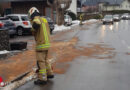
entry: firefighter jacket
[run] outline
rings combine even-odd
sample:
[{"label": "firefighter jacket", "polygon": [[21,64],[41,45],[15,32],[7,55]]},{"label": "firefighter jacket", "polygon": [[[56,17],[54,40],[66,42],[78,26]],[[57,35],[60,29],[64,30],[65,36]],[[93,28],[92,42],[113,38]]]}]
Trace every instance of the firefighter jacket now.
[{"label": "firefighter jacket", "polygon": [[[31,21],[32,27],[32,32],[35,38],[36,44],[36,51],[40,51],[47,50],[50,48],[50,29],[48,23],[48,22],[45,18],[38,16],[34,17],[35,18]],[[37,29],[33,27],[33,24],[38,24],[35,26],[39,26],[39,28],[37,28]]]},{"label": "firefighter jacket", "polygon": [[83,20],[84,14],[81,14],[80,16],[80,20]]}]

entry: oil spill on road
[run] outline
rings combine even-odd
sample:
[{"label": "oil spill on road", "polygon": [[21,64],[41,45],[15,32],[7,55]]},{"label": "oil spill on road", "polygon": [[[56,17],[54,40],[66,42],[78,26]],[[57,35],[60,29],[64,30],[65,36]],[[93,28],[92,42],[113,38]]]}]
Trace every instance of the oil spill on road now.
[{"label": "oil spill on road", "polygon": [[102,60],[107,59],[111,59],[115,57],[116,53],[114,50],[116,49],[112,48],[111,48],[107,45],[100,43],[102,44],[89,44],[85,47],[82,47],[76,48],[76,45],[78,41],[78,39],[79,38],[75,37],[73,39],[67,42],[54,42],[52,43],[52,47],[50,52],[53,53],[55,53],[57,57],[56,56],[56,60],[54,64],[53,65],[54,72],[60,74],[64,74],[70,66],[68,63],[69,62],[70,62],[81,56],[85,56],[87,57],[86,60],[89,58],[94,58]]}]

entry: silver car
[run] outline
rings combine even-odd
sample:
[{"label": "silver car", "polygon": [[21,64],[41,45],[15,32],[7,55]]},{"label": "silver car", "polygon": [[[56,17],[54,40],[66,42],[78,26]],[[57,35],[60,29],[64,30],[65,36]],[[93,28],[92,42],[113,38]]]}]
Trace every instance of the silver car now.
[{"label": "silver car", "polygon": [[16,34],[16,27],[14,23],[12,22],[14,21],[12,21],[6,17],[0,17],[0,30],[8,30],[9,35],[12,37],[14,37]]},{"label": "silver car", "polygon": [[113,17],[114,21],[120,21],[120,15],[114,15]]},{"label": "silver car", "polygon": [[130,19],[130,17],[129,13],[124,13],[126,14],[123,14],[121,18],[124,20],[126,20]]},{"label": "silver car", "polygon": [[111,15],[105,15],[103,20],[103,24],[109,23],[113,24],[114,20],[113,21],[113,16]]},{"label": "silver car", "polygon": [[28,17],[28,15],[24,14],[10,14],[6,16],[11,19],[15,24],[16,25],[17,35],[21,35],[20,36],[24,34],[31,34],[31,29],[32,27]]}]

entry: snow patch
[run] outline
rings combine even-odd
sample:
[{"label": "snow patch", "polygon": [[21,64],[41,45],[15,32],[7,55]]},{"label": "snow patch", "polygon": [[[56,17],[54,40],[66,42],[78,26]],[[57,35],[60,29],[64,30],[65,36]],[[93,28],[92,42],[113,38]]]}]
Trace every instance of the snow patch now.
[{"label": "snow patch", "polygon": [[[29,81],[37,77],[34,75],[30,75],[32,76],[29,76],[25,78],[24,79],[10,84],[2,89],[3,90],[13,90],[24,84]],[[0,90],[1,90],[1,89],[0,88]]]},{"label": "snow patch", "polygon": [[72,28],[70,26],[66,26],[62,25],[61,26],[55,25],[55,27],[54,31],[61,31],[66,30],[70,30]]},{"label": "snow patch", "polygon": [[88,20],[88,22],[95,22],[99,21],[95,19],[92,19]]},{"label": "snow patch", "polygon": [[[80,24],[80,20],[74,20],[73,22],[72,20],[72,25],[71,26],[67,26],[61,25],[62,26],[55,25],[55,27],[54,31],[61,31],[70,30],[72,27]],[[89,22],[92,23],[97,21],[99,20],[93,19],[89,19],[91,20],[87,20],[83,22],[84,24]]]},{"label": "snow patch", "polygon": [[0,54],[6,54],[11,53],[9,51],[5,50],[4,51],[0,51]]}]

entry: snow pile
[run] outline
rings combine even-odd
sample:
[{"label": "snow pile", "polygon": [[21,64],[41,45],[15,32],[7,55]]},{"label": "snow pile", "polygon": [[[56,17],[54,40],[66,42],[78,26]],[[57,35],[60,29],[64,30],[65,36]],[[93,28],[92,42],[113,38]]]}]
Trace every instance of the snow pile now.
[{"label": "snow pile", "polygon": [[[72,21],[72,23],[73,25],[71,26],[79,25],[80,24],[80,20],[76,20]],[[91,20],[87,20],[82,23],[92,22],[91,23],[99,21],[95,19],[89,19]]]},{"label": "snow pile", "polygon": [[55,25],[55,27],[54,31],[61,31],[66,30],[70,30],[72,28],[70,26],[66,26],[62,25],[61,26]]},{"label": "snow pile", "polygon": [[99,21],[95,19],[89,19],[91,20],[87,20],[83,22],[84,24],[87,23],[93,23]]},{"label": "snow pile", "polygon": [[5,50],[4,51],[0,51],[0,54],[6,54],[11,53],[9,51]]},{"label": "snow pile", "polygon": [[72,21],[72,23],[73,25],[71,26],[75,26],[80,24],[80,21],[79,20],[76,20]]},{"label": "snow pile", "polygon": [[95,22],[99,21],[95,19],[92,19],[88,20],[88,22]]},{"label": "snow pile", "polygon": [[[74,20],[73,22],[72,20],[72,25],[71,26],[67,26],[61,25],[62,26],[55,25],[55,27],[54,31],[61,31],[70,30],[72,27],[80,24],[80,20]],[[93,19],[89,19],[91,20],[87,20],[83,22],[84,24],[89,22],[90,23],[97,22],[99,20]]]}]

